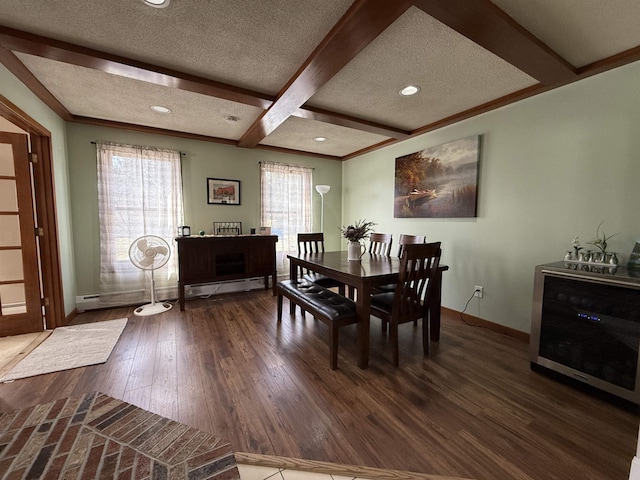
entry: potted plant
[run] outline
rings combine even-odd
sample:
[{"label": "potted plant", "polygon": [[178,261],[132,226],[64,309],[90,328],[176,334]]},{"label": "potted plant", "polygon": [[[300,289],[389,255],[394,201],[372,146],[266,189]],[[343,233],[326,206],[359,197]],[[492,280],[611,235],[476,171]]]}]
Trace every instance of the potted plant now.
[{"label": "potted plant", "polygon": [[365,248],[361,241],[366,238],[368,238],[376,223],[365,220],[358,220],[355,224],[340,228],[343,237],[349,241],[348,246],[348,253],[347,260],[352,261],[359,261],[363,253]]}]

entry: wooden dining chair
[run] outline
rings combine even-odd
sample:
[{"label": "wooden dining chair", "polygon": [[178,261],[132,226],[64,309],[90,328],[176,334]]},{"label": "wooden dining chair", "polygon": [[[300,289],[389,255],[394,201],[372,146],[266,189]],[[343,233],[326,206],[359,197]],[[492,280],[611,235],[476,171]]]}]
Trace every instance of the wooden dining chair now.
[{"label": "wooden dining chair", "polygon": [[[398,258],[401,258],[403,250],[405,245],[412,244],[425,244],[425,236],[415,235],[401,234],[399,240]],[[374,293],[394,292],[396,284],[389,284],[385,285],[381,285],[374,288]],[[382,327],[384,332],[386,329],[386,323],[383,322]]]},{"label": "wooden dining chair", "polygon": [[413,235],[401,234],[399,240],[398,258],[401,258],[403,250],[405,245],[412,244],[423,244],[426,240],[425,236],[417,235]]},{"label": "wooden dining chair", "polygon": [[[323,233],[298,233],[297,238],[298,250],[298,254],[321,253],[325,251],[324,242],[324,237]],[[345,295],[345,285],[342,283],[330,278],[312,271],[306,271],[304,272],[299,272],[302,279],[320,286],[322,287],[329,288],[337,287],[341,295]]]},{"label": "wooden dining chair", "polygon": [[389,256],[391,251],[392,241],[392,234],[378,233],[371,233],[369,238],[370,242],[368,252],[371,254]]},{"label": "wooden dining chair", "polygon": [[429,349],[429,335],[428,331],[429,319],[429,304],[433,292],[441,255],[441,242],[434,242],[426,244],[406,244],[402,253],[400,269],[395,291],[375,294],[371,296],[371,315],[380,318],[382,322],[389,324],[390,338],[393,348],[393,362],[395,366],[399,365],[398,327],[401,323],[413,322],[422,319],[423,354],[427,356]]}]

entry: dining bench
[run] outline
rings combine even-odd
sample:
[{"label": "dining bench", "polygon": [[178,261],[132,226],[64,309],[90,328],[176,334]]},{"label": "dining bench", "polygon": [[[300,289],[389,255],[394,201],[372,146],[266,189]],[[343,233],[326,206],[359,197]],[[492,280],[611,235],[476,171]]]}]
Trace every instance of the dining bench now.
[{"label": "dining bench", "polygon": [[281,323],[282,315],[283,298],[286,297],[291,303],[299,306],[303,312],[309,312],[313,317],[322,321],[329,326],[330,367],[334,371],[337,367],[339,328],[348,325],[358,322],[355,302],[348,298],[327,288],[322,287],[312,283],[303,281],[284,280],[277,283],[276,287],[277,299],[277,322]]}]

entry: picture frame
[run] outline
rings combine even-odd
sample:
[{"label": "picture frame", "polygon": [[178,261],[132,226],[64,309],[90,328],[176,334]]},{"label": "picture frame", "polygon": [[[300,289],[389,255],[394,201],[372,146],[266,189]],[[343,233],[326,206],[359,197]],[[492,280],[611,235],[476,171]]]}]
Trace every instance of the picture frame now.
[{"label": "picture frame", "polygon": [[207,178],[207,204],[228,205],[240,205],[240,181],[236,180],[215,178]]},{"label": "picture frame", "polygon": [[477,217],[478,179],[481,145],[481,135],[475,135],[429,148],[396,158],[395,173],[395,185],[393,209],[395,218],[462,218]]}]

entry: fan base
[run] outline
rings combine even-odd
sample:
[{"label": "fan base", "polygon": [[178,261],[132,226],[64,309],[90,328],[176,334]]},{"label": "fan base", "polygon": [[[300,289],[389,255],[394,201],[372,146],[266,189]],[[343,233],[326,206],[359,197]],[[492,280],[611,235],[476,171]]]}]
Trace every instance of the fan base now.
[{"label": "fan base", "polygon": [[134,310],[134,314],[138,316],[148,316],[157,314],[165,312],[172,308],[172,304],[168,302],[163,302],[161,303],[153,303],[144,305],[139,307]]}]

